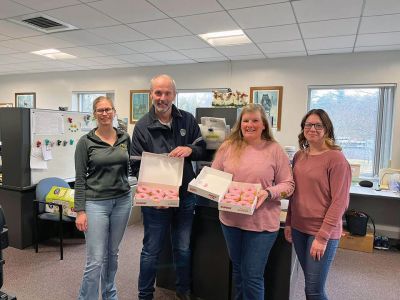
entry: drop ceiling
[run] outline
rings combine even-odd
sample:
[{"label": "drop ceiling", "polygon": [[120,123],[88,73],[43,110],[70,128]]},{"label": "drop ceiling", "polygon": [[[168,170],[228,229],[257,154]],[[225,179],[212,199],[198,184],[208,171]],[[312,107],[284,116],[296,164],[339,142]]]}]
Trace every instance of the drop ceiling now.
[{"label": "drop ceiling", "polygon": [[[103,69],[161,65],[199,63],[213,61],[228,61],[341,53],[352,53],[370,51],[400,50],[400,0],[301,0],[293,1],[269,0],[79,0],[0,0],[0,75],[58,71]],[[77,30],[53,33],[45,33],[14,22],[13,20],[38,14],[39,13],[75,26]],[[232,46],[212,47],[197,36],[202,33],[242,29],[251,40],[250,44]],[[76,59],[56,60],[38,56],[29,52],[53,48],[77,57]]]}]

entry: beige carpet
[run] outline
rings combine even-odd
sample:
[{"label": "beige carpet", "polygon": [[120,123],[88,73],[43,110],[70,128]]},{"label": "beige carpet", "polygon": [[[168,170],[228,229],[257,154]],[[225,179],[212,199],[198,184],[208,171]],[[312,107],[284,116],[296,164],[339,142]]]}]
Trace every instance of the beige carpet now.
[{"label": "beige carpet", "polygon": [[[64,260],[59,261],[58,243],[54,240],[40,245],[38,254],[31,248],[20,250],[10,247],[2,251],[6,262],[4,269],[4,284],[2,290],[17,296],[18,300],[65,300],[76,299],[83,271],[85,256],[85,249],[84,240],[78,239],[66,240]],[[375,251],[375,253],[370,254],[339,249],[328,280],[328,293],[331,300],[339,299],[372,300],[378,299],[393,300],[400,300],[400,252]],[[139,256],[141,248],[143,235],[143,226],[135,224],[128,227],[121,246],[119,270],[117,276],[117,283],[120,300],[128,300],[137,299],[137,281],[139,266]],[[295,292],[295,299],[304,300],[303,291],[304,286],[302,276],[300,276]],[[156,299],[173,299],[173,292],[157,289]]]}]

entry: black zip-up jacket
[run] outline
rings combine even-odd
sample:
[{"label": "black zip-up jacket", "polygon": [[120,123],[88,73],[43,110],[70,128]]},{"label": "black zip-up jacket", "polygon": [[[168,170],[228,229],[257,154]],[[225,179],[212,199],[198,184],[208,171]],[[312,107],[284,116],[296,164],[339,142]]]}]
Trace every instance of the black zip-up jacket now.
[{"label": "black zip-up jacket", "polygon": [[[154,106],[151,107],[150,111],[141,118],[135,125],[132,136],[131,151],[131,156],[141,156],[143,151],[159,154],[169,153],[178,146],[186,146],[192,148],[192,154],[184,160],[184,164],[182,184],[180,191],[180,196],[182,200],[188,194],[187,190],[188,184],[195,176],[191,162],[204,159],[205,154],[206,144],[202,138],[199,126],[193,116],[189,113],[183,110],[178,109],[175,105],[172,105],[172,119],[171,128],[161,123],[156,116]],[[131,165],[133,175],[138,177],[140,165],[140,160],[132,158]]]}]

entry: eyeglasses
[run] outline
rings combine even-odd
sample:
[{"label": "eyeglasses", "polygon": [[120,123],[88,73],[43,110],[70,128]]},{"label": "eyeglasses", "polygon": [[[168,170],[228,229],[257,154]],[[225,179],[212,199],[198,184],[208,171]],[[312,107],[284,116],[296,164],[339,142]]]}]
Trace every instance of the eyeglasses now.
[{"label": "eyeglasses", "polygon": [[305,129],[311,129],[314,125],[315,130],[319,131],[324,129],[324,125],[320,123],[305,123],[304,126]]},{"label": "eyeglasses", "polygon": [[102,114],[104,113],[109,114],[113,111],[114,111],[114,108],[106,108],[104,109],[96,109],[95,111],[96,113],[101,115]]}]

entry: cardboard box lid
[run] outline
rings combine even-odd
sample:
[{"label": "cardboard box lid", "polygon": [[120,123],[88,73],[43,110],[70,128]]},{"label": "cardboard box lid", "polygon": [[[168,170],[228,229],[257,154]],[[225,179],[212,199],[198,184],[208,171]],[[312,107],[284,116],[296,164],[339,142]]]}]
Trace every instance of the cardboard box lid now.
[{"label": "cardboard box lid", "polygon": [[220,195],[225,193],[231,183],[233,175],[222,171],[205,166],[201,171],[199,175],[196,179],[197,183],[199,183],[203,181],[208,183],[207,187],[197,186],[209,192]]},{"label": "cardboard box lid", "polygon": [[147,152],[143,152],[142,155],[140,168],[138,182],[143,182],[160,184],[177,186],[181,186],[182,182],[184,158],[169,157],[164,154],[156,154]]}]

